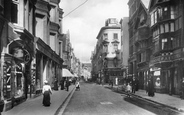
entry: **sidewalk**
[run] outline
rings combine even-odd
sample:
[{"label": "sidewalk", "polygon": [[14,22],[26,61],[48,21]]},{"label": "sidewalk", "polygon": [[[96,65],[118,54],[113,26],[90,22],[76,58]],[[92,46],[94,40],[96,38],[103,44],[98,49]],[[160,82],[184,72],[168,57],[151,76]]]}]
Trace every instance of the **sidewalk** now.
[{"label": "sidewalk", "polygon": [[5,112],[0,113],[3,115],[55,115],[57,110],[58,110],[58,109],[66,100],[71,93],[72,95],[72,91],[76,90],[75,89],[75,85],[71,85],[68,92],[64,90],[60,90],[56,91],[53,90],[53,94],[51,96],[51,103],[50,107],[46,107],[42,105],[42,99],[43,99],[42,95],[33,99],[29,99],[22,103],[9,110]]},{"label": "sidewalk", "polygon": [[[184,112],[184,99],[178,98],[180,97],[172,96],[168,94],[155,93],[155,96],[153,97],[148,96],[148,95],[145,90],[139,90],[135,92],[135,94],[132,93],[131,95],[135,97],[141,98],[155,103],[158,104],[163,105],[170,108],[183,112]],[[113,89],[114,90],[118,91],[122,93],[126,93],[119,88],[121,87],[114,86]],[[111,87],[106,85],[105,85],[105,87]]]}]

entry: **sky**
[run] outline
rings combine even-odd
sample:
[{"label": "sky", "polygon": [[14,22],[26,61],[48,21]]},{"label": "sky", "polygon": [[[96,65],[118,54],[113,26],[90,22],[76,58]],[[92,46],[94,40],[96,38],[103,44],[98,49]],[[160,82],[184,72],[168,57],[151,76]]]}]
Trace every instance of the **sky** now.
[{"label": "sky", "polygon": [[92,53],[92,51],[94,51],[97,40],[96,38],[100,30],[104,25],[105,27],[105,21],[109,18],[117,18],[119,22],[123,17],[128,17],[129,12],[127,2],[128,4],[128,0],[88,0],[84,5],[83,3],[87,0],[61,0],[60,4],[60,8],[63,9],[64,14],[63,15],[63,33],[67,33],[68,29],[69,30],[70,36],[70,41],[74,50],[74,53],[77,58],[83,63],[89,63],[92,61],[90,60]]}]

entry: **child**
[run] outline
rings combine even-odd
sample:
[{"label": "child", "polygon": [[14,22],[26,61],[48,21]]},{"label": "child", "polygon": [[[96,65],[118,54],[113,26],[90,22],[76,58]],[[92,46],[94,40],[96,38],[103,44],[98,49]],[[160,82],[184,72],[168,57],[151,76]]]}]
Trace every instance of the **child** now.
[{"label": "child", "polygon": [[132,86],[131,88],[130,83],[128,83],[126,87],[127,96],[130,97],[130,93],[132,89]]},{"label": "child", "polygon": [[80,85],[79,80],[76,85],[76,89],[80,90]]}]

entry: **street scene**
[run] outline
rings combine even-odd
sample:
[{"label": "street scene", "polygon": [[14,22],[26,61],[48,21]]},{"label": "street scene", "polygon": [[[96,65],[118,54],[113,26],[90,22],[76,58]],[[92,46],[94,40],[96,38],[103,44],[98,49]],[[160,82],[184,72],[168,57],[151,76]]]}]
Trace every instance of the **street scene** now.
[{"label": "street scene", "polygon": [[0,92],[0,115],[184,115],[184,16],[184,0],[0,0]]},{"label": "street scene", "polygon": [[130,94],[130,97],[127,96],[127,93],[116,87],[111,87],[109,84],[101,85],[94,83],[87,83],[80,81],[80,90],[76,88],[76,85],[71,85],[68,92],[64,90],[54,91],[51,97],[51,105],[48,107],[44,107],[42,104],[42,95],[34,99],[28,100],[15,107],[8,111],[2,113],[2,115],[43,115],[41,114],[48,115],[184,115],[184,110],[179,109],[179,107],[183,107],[184,100],[179,100],[175,97],[170,97],[166,95],[155,94],[155,98],[149,98],[145,91],[138,91],[134,94]]},{"label": "street scene", "polygon": [[[119,93],[117,89],[112,89],[111,86],[107,85],[100,85],[92,83],[81,83],[81,90],[79,91],[75,91],[69,102],[62,115],[182,115],[182,112],[175,110],[161,104],[156,103],[149,101],[151,102],[146,101],[146,99],[142,98],[141,99],[134,96],[129,97],[124,93],[120,91]],[[179,104],[181,102],[174,101],[171,103]],[[141,92],[143,93],[145,98],[146,98],[146,92]],[[165,100],[166,97],[160,97]],[[156,100],[154,101],[158,101],[160,100]]]}]

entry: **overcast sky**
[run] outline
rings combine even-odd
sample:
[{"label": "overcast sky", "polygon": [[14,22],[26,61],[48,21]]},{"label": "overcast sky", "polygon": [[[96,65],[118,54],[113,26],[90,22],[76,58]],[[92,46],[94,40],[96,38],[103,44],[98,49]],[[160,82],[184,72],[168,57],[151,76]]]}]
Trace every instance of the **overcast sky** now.
[{"label": "overcast sky", "polygon": [[128,11],[128,0],[89,0],[84,4],[71,13],[70,12],[80,5],[86,1],[87,0],[61,0],[60,4],[60,8],[62,8],[64,12],[63,17],[64,15],[63,22],[63,32],[66,33],[68,29],[70,33],[70,39],[75,56],[80,59],[81,62],[86,63],[91,62],[90,58],[91,56],[91,52],[94,51],[94,50],[97,40],[96,38],[101,28],[101,27],[105,26],[105,20],[109,18],[116,18],[119,20],[123,18],[124,17],[128,17],[129,12]]}]

